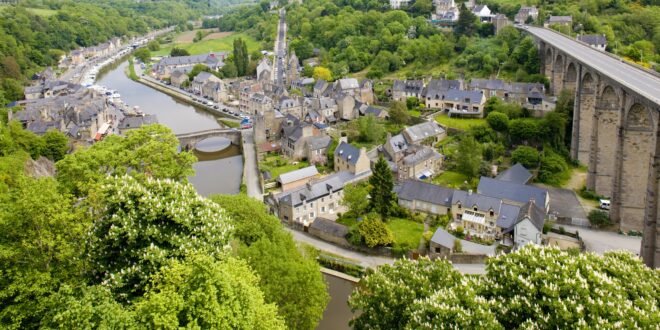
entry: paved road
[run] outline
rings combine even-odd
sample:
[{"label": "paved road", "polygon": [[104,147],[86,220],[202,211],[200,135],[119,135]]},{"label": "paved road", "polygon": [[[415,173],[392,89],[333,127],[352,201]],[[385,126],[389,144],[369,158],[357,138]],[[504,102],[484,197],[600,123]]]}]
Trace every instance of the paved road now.
[{"label": "paved road", "polygon": [[287,47],[286,42],[286,25],[285,18],[286,12],[283,7],[280,11],[280,15],[278,27],[278,32],[277,37],[275,43],[275,54],[276,58],[274,63],[275,67],[274,77],[276,85],[280,86],[284,86],[284,77],[286,50]]},{"label": "paved road", "polygon": [[263,201],[263,194],[262,194],[257,163],[257,159],[253,136],[253,130],[249,129],[242,130],[244,165],[244,177],[248,196]]},{"label": "paved road", "polygon": [[[386,264],[393,264],[396,259],[382,256],[374,256],[343,248],[316,238],[299,231],[294,230],[285,227],[292,235],[295,241],[306,243],[316,247],[317,249],[335,254],[354,261],[363,267],[374,268]],[[485,264],[454,264],[457,270],[465,274],[485,274]]]},{"label": "paved road", "polygon": [[660,78],[597,50],[576,41],[557,32],[543,28],[527,26],[522,26],[521,28],[540,39],[585,64],[617,81],[623,85],[635,91],[655,103],[660,105]]},{"label": "paved road", "polygon": [[592,252],[599,254],[603,254],[608,251],[619,250],[626,250],[638,255],[641,249],[641,237],[634,237],[622,235],[614,232],[595,230],[589,228],[561,225],[569,231],[578,231],[585,243],[586,250]]}]

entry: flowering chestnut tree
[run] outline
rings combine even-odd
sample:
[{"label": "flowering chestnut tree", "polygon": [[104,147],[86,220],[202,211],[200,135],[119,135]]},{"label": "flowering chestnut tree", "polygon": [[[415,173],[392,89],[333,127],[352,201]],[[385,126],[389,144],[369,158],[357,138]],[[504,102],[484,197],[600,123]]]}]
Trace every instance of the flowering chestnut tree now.
[{"label": "flowering chestnut tree", "polygon": [[191,253],[201,253],[217,258],[226,253],[232,229],[222,208],[211,201],[199,196],[192,186],[167,179],[147,179],[140,182],[129,176],[111,178],[102,186],[98,203],[93,203],[96,218],[88,235],[86,256],[90,263],[92,281],[109,286],[122,300],[143,293],[151,275],[155,273],[170,259],[175,258],[179,259]]},{"label": "flowering chestnut tree", "polygon": [[441,328],[526,329],[604,328],[643,329],[656,328],[660,321],[660,271],[648,268],[637,258],[626,252],[610,252],[602,256],[589,253],[575,254],[562,251],[555,247],[543,247],[528,245],[512,253],[491,258],[488,262],[485,276],[473,278],[456,273],[449,262],[442,260],[399,261],[393,266],[385,266],[364,278],[349,300],[350,306],[362,312],[353,321],[357,329],[432,329]]}]

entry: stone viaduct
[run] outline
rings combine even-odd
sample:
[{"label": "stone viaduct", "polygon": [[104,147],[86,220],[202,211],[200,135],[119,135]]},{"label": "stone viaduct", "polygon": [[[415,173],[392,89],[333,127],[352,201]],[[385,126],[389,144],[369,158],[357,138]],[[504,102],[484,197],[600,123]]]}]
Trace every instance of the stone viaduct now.
[{"label": "stone viaduct", "polygon": [[660,214],[660,141],[659,137],[660,91],[660,77],[656,74],[623,62],[618,58],[599,51],[551,30],[526,26],[518,27],[533,36],[538,42],[541,59],[541,71],[550,79],[552,92],[557,96],[563,89],[575,94],[571,153],[572,157],[588,167],[587,186],[598,194],[611,198],[611,218],[625,232],[632,230],[643,232],[641,254],[646,264],[652,267],[660,267],[660,230],[657,225]]},{"label": "stone viaduct", "polygon": [[226,138],[231,141],[232,144],[239,146],[241,146],[241,131],[234,129],[226,129],[222,128],[220,129],[213,129],[207,130],[176,135],[182,148],[188,150],[192,149],[198,142],[208,138],[215,137],[222,137]]}]

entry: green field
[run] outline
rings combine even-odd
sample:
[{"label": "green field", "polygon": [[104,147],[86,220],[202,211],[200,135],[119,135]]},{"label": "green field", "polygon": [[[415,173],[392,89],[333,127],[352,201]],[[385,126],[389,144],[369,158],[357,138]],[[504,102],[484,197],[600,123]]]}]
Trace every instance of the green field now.
[{"label": "green field", "polygon": [[445,171],[432,179],[432,183],[443,186],[451,188],[459,188],[463,186],[468,180],[466,176],[460,173],[452,171]]},{"label": "green field", "polygon": [[247,44],[248,52],[250,52],[261,49],[258,41],[247,35],[242,33],[236,33],[222,38],[209,40],[205,40],[194,43],[181,43],[161,45],[161,49],[158,51],[152,52],[152,56],[164,56],[168,55],[174,46],[187,50],[191,55],[204,54],[211,52],[222,51],[233,51],[233,41],[238,38],[243,38]]},{"label": "green field", "polygon": [[393,218],[387,221],[387,226],[392,232],[394,236],[395,240],[395,244],[399,246],[405,246],[411,249],[415,249],[418,247],[423,231],[424,225],[420,223],[414,221],[398,218]]},{"label": "green field", "polygon": [[305,161],[293,162],[287,159],[280,155],[269,155],[259,164],[260,170],[265,171],[269,171],[273,180],[277,179],[280,174],[285,173],[299,169],[309,166],[309,163]]},{"label": "green field", "polygon": [[36,15],[46,17],[55,15],[58,12],[55,10],[46,9],[32,8],[26,8],[26,10]]},{"label": "green field", "polygon": [[468,130],[470,127],[475,126],[482,125],[486,124],[486,120],[478,118],[462,118],[450,117],[445,114],[442,114],[435,117],[436,122],[437,122],[443,126],[463,130]]}]

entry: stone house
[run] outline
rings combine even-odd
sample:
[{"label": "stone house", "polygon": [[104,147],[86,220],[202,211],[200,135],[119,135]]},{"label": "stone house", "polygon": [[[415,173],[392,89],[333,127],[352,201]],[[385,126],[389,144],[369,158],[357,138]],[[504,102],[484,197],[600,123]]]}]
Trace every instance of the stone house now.
[{"label": "stone house", "polygon": [[479,18],[481,22],[490,22],[491,18],[492,18],[491,11],[488,7],[487,5],[475,5],[471,10],[473,14]]},{"label": "stone house", "polygon": [[501,232],[497,225],[497,222],[502,203],[501,199],[480,194],[469,191],[468,192],[457,190],[452,197],[452,205],[451,212],[454,217],[454,221],[462,226],[467,234],[477,236],[486,239],[495,239]]},{"label": "stone house", "polygon": [[578,35],[576,39],[587,44],[591,47],[601,51],[605,51],[607,46],[607,39],[605,35]]},{"label": "stone house", "polygon": [[290,98],[292,97],[282,97],[279,101],[275,107],[278,111],[285,115],[290,114],[296,117],[302,119],[304,116],[303,105],[297,97]]},{"label": "stone house", "polygon": [[338,110],[337,115],[338,115],[337,119],[346,120],[350,121],[359,118],[359,112],[356,108],[356,101],[354,97],[350,95],[346,94],[341,94],[335,99],[336,101]]},{"label": "stone house", "polygon": [[319,173],[316,167],[312,165],[301,169],[296,170],[281,174],[277,179],[277,181],[280,185],[283,192],[306,184],[308,182],[318,177]]},{"label": "stone house", "polygon": [[496,247],[492,245],[488,246],[460,239],[454,236],[442,228],[438,228],[432,237],[429,243],[430,257],[433,258],[448,258],[451,254],[460,252],[454,250],[455,241],[459,240],[461,247],[460,253],[475,255],[490,256],[496,256]]},{"label": "stone house", "polygon": [[281,149],[283,154],[287,157],[293,160],[301,160],[305,158],[307,154],[305,149],[307,140],[313,137],[318,136],[321,134],[315,126],[309,123],[303,122],[296,122],[298,123],[287,124],[289,123],[284,124],[281,130]]},{"label": "stone house", "polygon": [[530,201],[522,206],[520,212],[513,230],[514,246],[518,248],[530,243],[540,245],[542,244],[543,227],[545,222],[545,212],[536,206],[534,202]]},{"label": "stone house", "polygon": [[495,33],[496,35],[500,33],[504,27],[511,25],[511,23],[507,17],[505,15],[501,14],[497,14],[492,18],[492,22],[495,28]]},{"label": "stone house", "polygon": [[240,82],[238,89],[239,109],[243,112],[255,113],[250,108],[250,101],[252,97],[255,93],[263,93],[263,90],[261,84],[251,82],[251,81]]},{"label": "stone house", "polygon": [[224,81],[216,82],[218,81],[208,81],[202,85],[202,95],[216,102],[226,102],[229,98],[228,91]]},{"label": "stone house", "polygon": [[336,172],[341,171],[347,171],[353,174],[357,174],[370,171],[370,161],[365,148],[357,148],[344,141],[341,141],[335,150],[334,155],[334,169]]},{"label": "stone house", "polygon": [[84,54],[81,50],[73,50],[70,55],[71,59],[71,63],[74,65],[79,65],[83,63],[85,59]]},{"label": "stone house", "polygon": [[539,14],[538,9],[534,6],[528,7],[524,6],[519,9],[519,10],[517,14],[516,14],[514,18],[514,22],[518,24],[526,24],[529,18],[533,21],[537,20]]},{"label": "stone house", "polygon": [[203,95],[203,88],[204,84],[215,82],[222,83],[222,80],[211,73],[203,71],[196,76],[194,78],[191,84],[191,88],[194,94]]},{"label": "stone house", "polygon": [[349,231],[348,227],[335,221],[321,217],[317,217],[312,223],[309,227],[308,232],[312,235],[317,237],[325,241],[330,242],[336,244],[340,246],[351,246],[346,239]]},{"label": "stone house", "polygon": [[347,171],[340,171],[319,179],[308,182],[304,185],[278,194],[272,194],[267,198],[267,202],[270,206],[273,213],[282,221],[290,225],[306,228],[318,217],[332,219],[336,218],[338,212],[345,212],[346,208],[340,204],[343,197],[343,190],[346,184],[357,182],[367,179],[371,175],[371,171],[364,172],[356,175]]},{"label": "stone house", "polygon": [[426,182],[415,180],[405,180],[401,185],[395,188],[398,198],[398,205],[414,212],[421,212],[439,215],[447,215],[451,210],[451,203],[454,190]]},{"label": "stone house", "polygon": [[418,145],[412,145],[406,150],[406,154],[397,164],[396,172],[397,172],[397,180],[412,179],[423,179],[430,178],[441,170],[443,158],[440,154],[430,147]]},{"label": "stone house", "polygon": [[463,86],[463,82],[459,80],[431,79],[422,92],[422,98],[426,107],[427,108],[431,108],[440,109],[442,105],[442,97],[444,93],[450,90],[460,90]]},{"label": "stone house", "polygon": [[446,131],[435,122],[433,121],[429,121],[412,126],[406,127],[402,132],[402,134],[405,139],[406,143],[411,144],[415,144],[434,145],[439,142],[446,137]]},{"label": "stone house", "polygon": [[180,88],[184,82],[188,80],[189,78],[187,74],[182,70],[174,70],[171,75],[170,77],[170,81],[173,86]]},{"label": "stone house", "polygon": [[415,97],[419,99],[422,97],[422,93],[424,89],[424,80],[395,80],[392,87],[391,92],[392,99],[396,101],[405,101],[409,97]]},{"label": "stone house", "polygon": [[487,99],[481,91],[450,90],[449,90],[443,94],[440,108],[448,112],[449,116],[465,116],[481,118],[484,116],[484,106]]},{"label": "stone house", "polygon": [[528,185],[515,182],[501,180],[485,177],[481,177],[477,189],[478,193],[493,197],[498,198],[515,203],[522,204],[529,202],[530,200],[534,200],[535,204],[546,212],[549,212],[549,204],[550,198],[547,190]]},{"label": "stone house", "polygon": [[212,70],[217,71],[224,66],[224,61],[228,53],[221,52],[219,53],[211,53],[207,54],[186,56],[168,57],[161,59],[158,63],[154,65],[154,71],[159,78],[162,79],[169,77],[174,70],[174,69],[182,67],[191,67],[197,64],[201,64],[206,66]]},{"label": "stone house", "polygon": [[246,112],[256,115],[264,115],[266,111],[273,109],[273,103],[272,99],[262,93],[253,93],[249,99],[247,108]]},{"label": "stone house", "polygon": [[292,51],[288,61],[287,63],[286,74],[286,81],[290,84],[288,85],[293,85],[295,82],[299,80],[300,76],[300,64],[299,60],[294,51]]},{"label": "stone house", "polygon": [[272,64],[268,58],[267,57],[263,57],[257,66],[256,72],[257,76],[258,81],[259,80],[263,77],[267,77],[268,81],[269,80],[271,79],[272,69]]},{"label": "stone house", "polygon": [[308,138],[305,143],[305,149],[304,153],[306,158],[310,164],[316,164],[325,165],[327,162],[327,156],[328,150],[332,143],[332,137],[325,135],[321,135]]},{"label": "stone house", "polygon": [[564,26],[569,28],[570,30],[572,27],[572,16],[550,16],[544,23],[544,28],[548,28],[552,26]]}]

